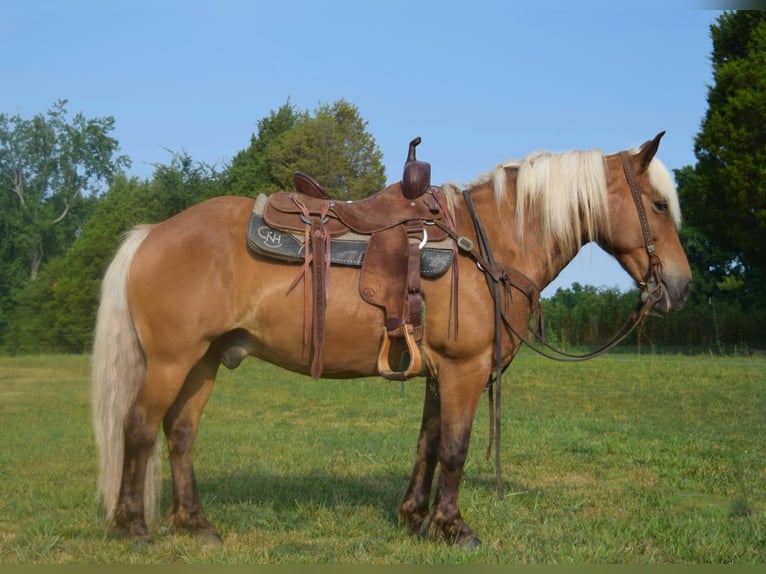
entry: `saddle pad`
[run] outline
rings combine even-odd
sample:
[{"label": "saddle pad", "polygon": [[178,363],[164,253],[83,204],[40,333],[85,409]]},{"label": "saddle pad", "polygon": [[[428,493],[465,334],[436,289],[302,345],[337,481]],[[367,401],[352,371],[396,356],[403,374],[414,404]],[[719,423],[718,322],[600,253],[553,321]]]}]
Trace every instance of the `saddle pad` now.
[{"label": "saddle pad", "polygon": [[[264,220],[262,211],[267,201],[267,196],[260,194],[256,200],[247,229],[247,244],[255,253],[290,262],[304,262],[306,248],[303,234],[296,234],[271,227]],[[370,236],[352,233],[331,239],[330,260],[332,264],[361,267],[369,242]],[[427,244],[421,251],[421,276],[428,278],[435,278],[445,273],[450,267],[455,257],[451,239]]]}]

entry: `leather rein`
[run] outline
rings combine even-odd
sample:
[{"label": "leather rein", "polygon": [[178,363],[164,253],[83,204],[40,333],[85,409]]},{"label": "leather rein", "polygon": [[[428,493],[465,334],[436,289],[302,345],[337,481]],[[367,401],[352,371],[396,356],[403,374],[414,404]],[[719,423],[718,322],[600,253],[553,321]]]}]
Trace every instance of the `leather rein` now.
[{"label": "leather rein", "polygon": [[[520,271],[495,260],[484,227],[468,190],[461,192],[474,225],[478,245],[478,249],[469,238],[458,236],[453,230],[443,227],[456,243],[459,249],[474,259],[480,269],[484,272],[494,304],[495,338],[494,351],[495,372],[490,377],[487,384],[490,413],[490,429],[489,444],[486,455],[489,459],[494,444],[495,454],[495,469],[498,497],[503,500],[503,488],[500,459],[501,415],[501,376],[510,364],[502,365],[502,344],[503,326],[518,339],[537,353],[547,358],[565,362],[577,362],[592,359],[605,353],[623,341],[651,314],[651,309],[663,296],[662,277],[662,263],[656,252],[639,190],[634,175],[630,154],[622,151],[620,157],[637,211],[649,260],[649,267],[639,286],[646,296],[611,339],[596,350],[581,355],[568,353],[553,346],[545,340],[543,311],[540,302],[540,291],[534,282]],[[501,296],[502,289],[510,299],[511,289],[516,289],[526,296],[530,303],[533,316],[537,317],[537,329],[530,329],[535,339],[545,350],[538,347],[514,326],[506,314]]]}]

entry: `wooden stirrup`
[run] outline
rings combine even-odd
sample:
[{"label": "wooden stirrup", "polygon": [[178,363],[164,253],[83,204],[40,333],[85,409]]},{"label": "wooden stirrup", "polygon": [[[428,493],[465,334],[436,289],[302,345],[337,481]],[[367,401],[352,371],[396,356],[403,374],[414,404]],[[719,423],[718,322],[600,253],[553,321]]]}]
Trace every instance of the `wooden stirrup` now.
[{"label": "wooden stirrup", "polygon": [[409,324],[405,324],[401,326],[402,331],[410,358],[409,366],[403,371],[395,371],[390,368],[388,357],[390,346],[390,338],[387,329],[383,327],[383,343],[378,357],[377,366],[379,373],[385,378],[391,380],[405,380],[418,375],[422,368],[422,358],[420,350],[413,336],[414,328]]}]

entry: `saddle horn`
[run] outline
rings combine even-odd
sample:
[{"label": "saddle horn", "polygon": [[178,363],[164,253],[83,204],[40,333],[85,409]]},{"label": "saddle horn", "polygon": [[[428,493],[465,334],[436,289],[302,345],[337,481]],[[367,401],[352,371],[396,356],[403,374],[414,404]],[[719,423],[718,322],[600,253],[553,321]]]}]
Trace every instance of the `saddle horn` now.
[{"label": "saddle horn", "polygon": [[416,160],[416,146],[420,144],[422,138],[418,136],[410,142],[408,156],[404,166],[402,181],[402,189],[403,195],[409,199],[415,199],[430,189],[430,178],[431,168],[430,163]]}]

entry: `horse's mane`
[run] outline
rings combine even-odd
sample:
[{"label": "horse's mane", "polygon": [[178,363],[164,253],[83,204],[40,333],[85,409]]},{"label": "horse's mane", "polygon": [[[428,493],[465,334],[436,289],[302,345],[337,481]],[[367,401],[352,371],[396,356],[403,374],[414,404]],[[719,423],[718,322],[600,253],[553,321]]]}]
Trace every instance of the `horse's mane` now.
[{"label": "horse's mane", "polygon": [[564,153],[537,152],[520,161],[504,164],[505,168],[518,170],[516,186],[516,205],[517,233],[522,240],[527,217],[530,212],[539,213],[542,232],[544,252],[552,255],[556,244],[565,257],[573,256],[580,247],[583,235],[589,242],[597,238],[600,230],[609,230],[606,184],[606,167],[604,157],[599,151],[575,151]]},{"label": "horse's mane", "polygon": [[[598,150],[555,153],[542,151],[533,153],[521,160],[509,161],[482,175],[468,185],[468,190],[490,184],[499,203],[508,192],[507,177],[509,170],[516,170],[516,230],[519,240],[523,239],[526,221],[530,213],[538,214],[541,225],[544,251],[552,257],[556,245],[564,257],[573,257],[582,245],[582,237],[587,242],[595,240],[599,236],[608,238],[610,226],[607,199],[607,180],[605,156]],[[668,203],[670,213],[677,225],[680,225],[680,209],[676,190],[670,171],[655,157],[649,165],[649,176],[651,184]],[[453,186],[449,186],[454,191],[458,190]],[[631,153],[639,152],[635,148]]]}]

